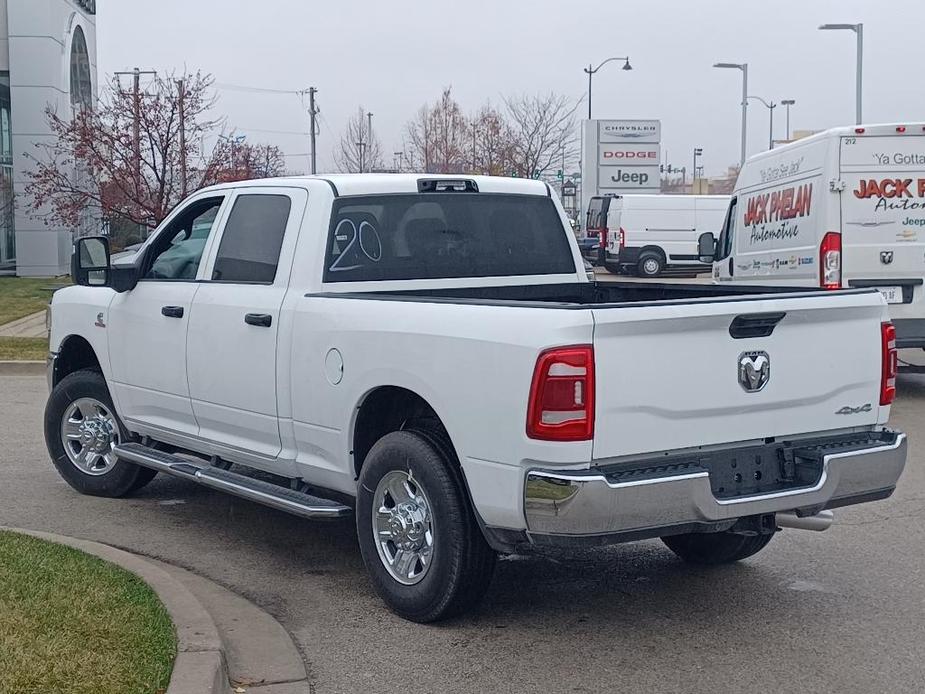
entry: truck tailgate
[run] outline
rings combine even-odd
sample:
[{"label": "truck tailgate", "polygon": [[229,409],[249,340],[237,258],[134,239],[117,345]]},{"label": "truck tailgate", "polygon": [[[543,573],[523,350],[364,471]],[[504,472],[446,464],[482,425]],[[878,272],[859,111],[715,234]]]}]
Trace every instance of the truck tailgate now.
[{"label": "truck tailgate", "polygon": [[[593,308],[596,396],[593,454],[594,459],[872,425],[886,420],[887,410],[879,406],[881,371],[881,322],[887,320],[883,300],[875,292],[848,292],[784,295],[763,299],[664,302],[646,305]],[[763,324],[774,324],[770,335],[754,336]],[[761,367],[768,365],[766,381]]]}]

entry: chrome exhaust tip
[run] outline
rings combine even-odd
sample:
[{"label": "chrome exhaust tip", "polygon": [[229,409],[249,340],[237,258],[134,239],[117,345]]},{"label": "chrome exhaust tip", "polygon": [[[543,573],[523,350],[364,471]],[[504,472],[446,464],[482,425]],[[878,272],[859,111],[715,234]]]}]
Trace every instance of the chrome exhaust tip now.
[{"label": "chrome exhaust tip", "polygon": [[799,517],[796,513],[792,512],[776,513],[776,523],[779,528],[790,528],[817,531],[823,531],[829,528],[832,524],[834,520],[834,513],[830,510],[824,510],[812,516]]}]

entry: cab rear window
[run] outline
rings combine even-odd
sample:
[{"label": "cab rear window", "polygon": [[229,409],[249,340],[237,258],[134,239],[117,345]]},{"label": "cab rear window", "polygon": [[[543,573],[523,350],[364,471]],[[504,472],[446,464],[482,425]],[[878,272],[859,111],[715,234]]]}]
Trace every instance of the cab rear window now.
[{"label": "cab rear window", "polygon": [[551,199],[541,196],[451,192],[347,197],[335,200],[327,244],[324,282],[345,282],[526,275],[569,274],[576,271],[565,228]]}]

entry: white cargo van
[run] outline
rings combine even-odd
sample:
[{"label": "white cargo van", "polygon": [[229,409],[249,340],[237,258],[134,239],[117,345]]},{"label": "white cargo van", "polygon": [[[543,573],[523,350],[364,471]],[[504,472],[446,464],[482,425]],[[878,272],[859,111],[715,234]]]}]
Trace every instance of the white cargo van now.
[{"label": "white cargo van", "polygon": [[[925,276],[925,124],[919,123],[850,126],[832,129],[749,158],[739,175],[722,233],[713,245],[713,281],[837,288],[848,287],[876,287],[890,306],[899,347],[925,347],[925,301],[923,283]],[[707,236],[701,246],[705,260],[710,255],[711,241]]]},{"label": "white cargo van", "polygon": [[[634,273],[651,278],[660,274],[667,268],[684,268],[695,270],[702,268],[697,246],[699,237],[704,232],[718,233],[722,227],[730,196],[690,195],[658,195],[628,194],[612,196],[607,207],[606,226],[600,233],[601,245],[605,250],[602,262],[610,272]],[[593,200],[590,209],[595,208]]]}]

